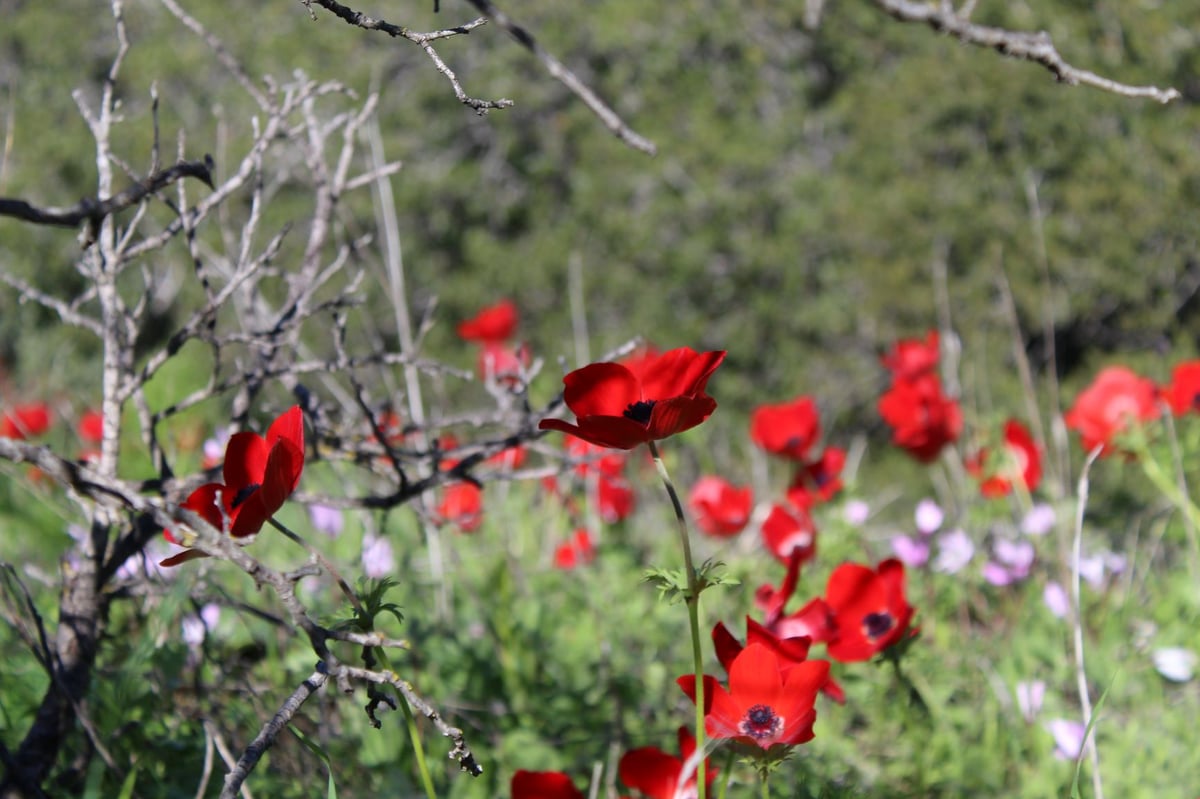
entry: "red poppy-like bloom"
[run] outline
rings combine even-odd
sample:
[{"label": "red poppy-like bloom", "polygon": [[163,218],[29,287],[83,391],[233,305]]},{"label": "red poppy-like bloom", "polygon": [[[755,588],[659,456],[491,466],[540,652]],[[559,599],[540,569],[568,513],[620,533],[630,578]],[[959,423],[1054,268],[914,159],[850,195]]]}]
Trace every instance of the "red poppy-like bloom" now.
[{"label": "red poppy-like bloom", "polygon": [[786,493],[787,498],[795,507],[806,510],[810,510],[817,505],[832,500],[843,488],[841,475],[846,459],[846,451],[836,447],[826,447],[821,456],[816,460],[806,464],[797,470],[796,474]]},{"label": "red poppy-like bloom", "polygon": [[828,655],[840,662],[865,661],[896,643],[908,635],[914,613],[905,596],[905,575],[903,563],[895,559],[887,559],[874,570],[858,563],[846,563],[837,567],[829,577],[825,598],[836,624],[837,638],[828,645]]},{"label": "red poppy-like bloom", "polygon": [[703,476],[695,483],[690,492],[688,502],[700,530],[709,535],[720,537],[734,536],[742,530],[749,521],[753,500],[751,487],[737,488],[721,477],[713,476]]},{"label": "red poppy-like bloom", "polygon": [[[776,745],[791,746],[812,740],[816,711],[814,707],[816,696],[828,680],[829,662],[821,660],[806,661],[787,666],[773,650],[761,643],[753,643],[746,646],[733,660],[728,669],[729,687],[725,688],[709,675],[705,675],[706,729],[710,737],[731,739],[767,750]],[[684,675],[676,681],[695,702],[695,675]]]},{"label": "red poppy-like bloom", "polygon": [[1016,483],[1020,482],[1028,493],[1034,491],[1041,480],[1041,453],[1028,430],[1017,420],[1008,420],[1004,427],[1003,445],[999,456],[994,458],[992,452],[984,448],[966,462],[966,470],[980,481],[980,493],[987,498],[995,498],[1008,495]]},{"label": "red poppy-like bloom", "polygon": [[98,444],[102,442],[103,436],[103,417],[101,413],[95,410],[88,410],[80,418],[77,425],[77,431],[81,440],[90,444]]},{"label": "red poppy-like bloom", "polygon": [[779,404],[760,406],[753,411],[750,432],[752,441],[766,452],[796,460],[803,460],[821,434],[817,405],[811,397],[801,396],[793,400]]},{"label": "red poppy-like bloom", "polygon": [[566,432],[601,446],[627,450],[646,442],[662,439],[697,426],[711,415],[718,404],[705,393],[708,379],[725,358],[725,351],[696,352],[686,347],[670,351],[636,366],[637,372],[622,364],[608,362],[591,364],[564,376],[564,401],[577,418],[577,425],[555,418],[542,419],[539,429]]},{"label": "red poppy-like bloom", "polygon": [[811,560],[816,554],[816,530],[814,522],[808,512],[800,508],[789,508],[775,503],[760,528],[764,545],[780,562],[787,563],[794,552],[799,552],[802,561]]},{"label": "red poppy-like bloom", "polygon": [[[670,799],[696,797],[697,793],[695,770],[691,773],[688,780],[681,786],[678,781],[685,764],[695,751],[695,739],[686,726],[681,726],[678,731],[680,757],[673,756],[655,747],[645,747],[628,751],[619,761],[618,774],[622,782],[627,786],[638,791],[649,799]],[[711,784],[720,770],[709,765],[706,759],[706,784],[710,788],[707,795],[711,795]]]},{"label": "red poppy-like bloom", "polygon": [[576,787],[565,773],[555,771],[537,772],[519,770],[513,775],[510,786],[511,799],[585,799],[585,795]]},{"label": "red poppy-like bloom", "polygon": [[[805,636],[779,637],[767,627],[746,616],[746,645],[760,643],[771,649],[780,659],[783,671],[808,660],[809,649],[814,642],[812,638]],[[713,627],[712,638],[718,659],[727,672],[744,647],[725,626],[721,621]],[[827,683],[821,690],[841,705],[845,703],[845,691],[831,676]]]},{"label": "red poppy-like bloom", "polygon": [[441,521],[456,525],[461,532],[473,532],[481,525],[483,511],[481,487],[470,482],[463,481],[450,484],[445,488],[442,499],[435,512]]},{"label": "red poppy-like bloom", "polygon": [[519,322],[518,312],[515,305],[511,300],[505,299],[482,309],[474,317],[460,323],[457,328],[457,333],[462,340],[490,343],[502,342],[512,337]]},{"label": "red poppy-like bloom", "polygon": [[1178,416],[1191,412],[1200,411],[1200,360],[1194,360],[1179,364],[1173,369],[1171,383],[1160,390],[1163,398],[1169,405],[1173,413]]},{"label": "red poppy-like bloom", "polygon": [[49,429],[51,418],[49,407],[43,402],[16,405],[8,412],[0,416],[0,438],[23,440],[27,438],[40,436]]},{"label": "red poppy-like bloom", "polygon": [[477,370],[481,379],[508,385],[515,385],[529,366],[532,356],[529,347],[523,344],[515,348],[507,344],[496,342],[486,342],[479,350],[477,365]]},{"label": "red poppy-like bloom", "polygon": [[1153,382],[1124,367],[1117,366],[1103,369],[1089,386],[1077,396],[1074,404],[1064,417],[1066,427],[1079,431],[1084,449],[1090,451],[1097,446],[1104,445],[1103,455],[1113,452],[1113,439],[1131,423],[1145,422],[1158,417],[1157,390]]},{"label": "red poppy-like bloom", "polygon": [[923,341],[919,339],[908,339],[898,341],[891,350],[880,359],[883,366],[891,372],[894,382],[909,381],[927,375],[936,374],[940,359],[939,336],[937,330],[930,330]]},{"label": "red poppy-like bloom", "polygon": [[592,562],[595,556],[595,547],[592,535],[587,529],[582,528],[575,531],[570,539],[556,548],[554,555],[554,567],[564,570],[570,570]]},{"label": "red poppy-like bloom", "polygon": [[940,384],[935,375],[927,375],[916,379],[898,381],[879,399],[878,412],[893,430],[893,443],[902,448],[919,461],[927,463],[935,459],[945,445],[958,439],[962,429],[962,413],[957,401],[943,395]]},{"label": "red poppy-like bloom", "polygon": [[785,615],[786,606],[795,591],[804,554],[802,550],[794,549],[788,561],[787,572],[779,588],[768,584],[760,586],[755,593],[755,605],[764,615],[763,627],[776,636],[782,638],[808,637],[815,643],[829,642],[836,637],[833,615],[823,598],[815,598],[798,611],[789,615]]},{"label": "red poppy-like bloom", "polygon": [[[254,432],[243,432],[233,435],[226,446],[223,468],[223,483],[211,483],[200,486],[182,503],[182,507],[197,513],[216,529],[225,530],[235,539],[246,539],[256,534],[270,517],[277,512],[297,487],[304,466],[304,446],[303,417],[299,406],[294,406],[278,417],[268,429],[265,439]],[[188,549],[162,561],[161,566],[172,566],[207,554],[195,549]],[[183,540],[167,530],[163,533],[171,543],[182,544]]]}]

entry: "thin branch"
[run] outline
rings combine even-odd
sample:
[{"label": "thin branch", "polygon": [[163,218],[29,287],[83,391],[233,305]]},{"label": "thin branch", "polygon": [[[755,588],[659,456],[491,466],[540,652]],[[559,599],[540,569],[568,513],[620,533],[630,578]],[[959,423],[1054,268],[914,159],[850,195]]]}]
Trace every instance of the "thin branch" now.
[{"label": "thin branch", "polygon": [[311,10],[311,6],[315,4],[328,10],[349,24],[363,29],[383,32],[395,38],[403,38],[420,46],[433,62],[436,69],[448,79],[458,100],[481,114],[492,108],[507,108],[513,106],[513,101],[508,99],[482,100],[467,95],[456,75],[433,48],[431,42],[457,35],[465,35],[488,22],[484,17],[460,26],[426,33],[414,32],[405,27],[371,17],[332,0],[301,0]]},{"label": "thin branch", "polygon": [[185,177],[195,177],[213,189],[212,169],[214,165],[210,155],[200,161],[182,162],[153,174],[110,198],[85,198],[75,205],[67,208],[48,207],[38,208],[24,200],[9,198],[0,198],[0,216],[7,216],[35,224],[65,227],[74,227],[86,221],[93,229],[97,229],[104,218],[137,204],[147,196]]},{"label": "thin branch", "polygon": [[467,0],[507,32],[538,59],[550,75],[561,82],[593,112],[614,135],[633,148],[651,155],[656,152],[655,144],[629,128],[614,110],[610,107],[572,72],[542,47],[530,33],[489,0]]},{"label": "thin branch", "polygon": [[[1072,66],[1063,59],[1056,49],[1048,33],[1012,31],[1006,29],[974,24],[967,17],[971,4],[960,13],[946,0],[937,3],[908,0],[874,0],[875,4],[895,19],[905,22],[923,23],[938,31],[952,36],[967,44],[994,49],[1007,57],[1034,62],[1046,68],[1060,81],[1072,86],[1082,84],[1127,97],[1152,99],[1164,104],[1180,98],[1180,92],[1173,88],[1163,90],[1152,86],[1130,86]],[[476,5],[485,0],[470,0]]]}]

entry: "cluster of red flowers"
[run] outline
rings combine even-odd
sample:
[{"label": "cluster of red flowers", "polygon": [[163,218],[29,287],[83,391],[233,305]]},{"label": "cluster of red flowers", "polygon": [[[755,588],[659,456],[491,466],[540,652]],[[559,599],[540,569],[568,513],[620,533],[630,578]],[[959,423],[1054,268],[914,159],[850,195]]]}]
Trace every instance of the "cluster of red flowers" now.
[{"label": "cluster of red flowers", "polygon": [[924,340],[902,340],[880,360],[892,375],[891,387],[881,397],[878,404],[879,413],[892,430],[892,441],[919,461],[925,463],[934,461],[946,445],[955,442],[961,433],[963,421],[961,409],[956,399],[944,395],[938,369],[940,357],[938,332],[930,331]]},{"label": "cluster of red flowers", "polygon": [[519,316],[515,304],[510,300],[504,299],[479,311],[474,317],[460,323],[456,330],[461,339],[478,344],[477,368],[481,379],[503,383],[518,383],[530,361],[530,351],[526,345],[515,345],[511,342],[519,323]]},{"label": "cluster of red flowers", "polygon": [[802,395],[788,402],[760,406],[753,411],[750,426],[750,436],[753,443],[769,454],[785,459],[795,465],[793,477],[786,491],[785,502],[772,504],[761,528],[764,544],[779,561],[787,563],[795,551],[799,552],[802,560],[810,560],[816,553],[816,528],[811,513],[816,506],[833,499],[842,488],[841,473],[845,463],[845,450],[828,445],[818,454],[813,454],[821,437],[820,419],[816,403],[811,397]]}]

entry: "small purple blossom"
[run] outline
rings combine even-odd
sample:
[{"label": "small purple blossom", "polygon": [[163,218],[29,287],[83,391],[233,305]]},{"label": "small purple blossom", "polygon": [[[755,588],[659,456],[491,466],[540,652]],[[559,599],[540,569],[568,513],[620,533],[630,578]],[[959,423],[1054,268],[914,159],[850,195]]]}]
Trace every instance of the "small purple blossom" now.
[{"label": "small purple blossom", "polygon": [[959,572],[970,562],[974,555],[975,547],[969,536],[962,529],[956,529],[940,536],[938,543],[939,551],[933,565],[935,571],[951,574]]},{"label": "small purple blossom", "polygon": [[344,527],[344,516],[342,510],[319,504],[313,504],[308,507],[310,521],[315,529],[331,537],[336,537],[341,533]]},{"label": "small purple blossom", "polygon": [[393,573],[396,569],[392,546],[386,538],[376,536],[370,533],[366,533],[363,538],[362,555],[364,574],[367,578],[381,578]]},{"label": "small purple blossom", "polygon": [[1008,585],[1024,579],[1028,576],[1035,557],[1034,545],[1027,541],[1013,541],[1001,538],[995,541],[993,548],[994,560],[988,562],[983,568],[983,576],[990,584],[998,586]]},{"label": "small purple blossom", "polygon": [[931,535],[940,528],[944,520],[944,512],[936,502],[928,497],[918,502],[914,513],[915,523],[918,531],[927,536]]},{"label": "small purple blossom", "polygon": [[870,507],[868,503],[860,499],[852,499],[845,502],[843,509],[843,517],[848,524],[858,527],[864,524],[870,516]]},{"label": "small purple blossom", "polygon": [[1066,719],[1054,719],[1046,722],[1046,727],[1053,737],[1055,742],[1055,757],[1064,760],[1077,760],[1082,752],[1086,733],[1086,727],[1082,722]]},{"label": "small purple blossom", "polygon": [[1046,584],[1043,593],[1043,599],[1050,612],[1057,618],[1065,618],[1070,611],[1071,603],[1065,588],[1059,583],[1055,581],[1051,581]]},{"label": "small purple blossom", "polygon": [[930,547],[926,540],[906,535],[895,535],[891,540],[891,548],[896,557],[907,566],[913,568],[919,568],[928,562],[930,554]]},{"label": "small purple blossom", "polygon": [[1043,703],[1046,687],[1045,682],[1040,680],[1018,682],[1015,687],[1015,697],[1022,716],[1027,723],[1032,723],[1040,711]]},{"label": "small purple blossom", "polygon": [[182,629],[182,638],[189,648],[197,648],[201,646],[208,632],[214,629],[219,621],[220,615],[220,607],[214,603],[207,603],[201,609],[199,615],[191,615],[184,617],[181,623]]},{"label": "small purple blossom", "polygon": [[1056,513],[1052,505],[1044,503],[1037,503],[1024,516],[1020,525],[1021,531],[1026,535],[1036,537],[1043,536],[1052,530],[1056,522]]},{"label": "small purple blossom", "polygon": [[1098,590],[1102,588],[1104,583],[1105,563],[1103,555],[1099,554],[1081,558],[1079,562],[1078,569],[1080,577],[1085,581],[1093,588]]}]

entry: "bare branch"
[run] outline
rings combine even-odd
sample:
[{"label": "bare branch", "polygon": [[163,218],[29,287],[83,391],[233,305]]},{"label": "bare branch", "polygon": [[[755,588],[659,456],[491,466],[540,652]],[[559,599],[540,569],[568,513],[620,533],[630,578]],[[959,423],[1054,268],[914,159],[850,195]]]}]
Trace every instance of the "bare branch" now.
[{"label": "bare branch", "polygon": [[550,75],[561,82],[585,104],[603,123],[619,139],[635,149],[652,155],[657,151],[654,143],[634,131],[602,100],[579,78],[539,44],[532,35],[489,0],[467,0],[507,32],[538,59]]},{"label": "bare branch", "polygon": [[1182,97],[1175,88],[1161,89],[1151,86],[1129,86],[1072,66],[1064,61],[1046,32],[1021,32],[975,24],[969,21],[968,15],[974,3],[969,3],[962,12],[957,12],[947,0],[936,3],[907,0],[875,0],[876,5],[894,18],[904,22],[924,23],[937,31],[949,34],[968,44],[990,48],[1012,58],[1034,62],[1046,68],[1060,81],[1069,85],[1087,85],[1126,97],[1147,98],[1165,104]]}]

